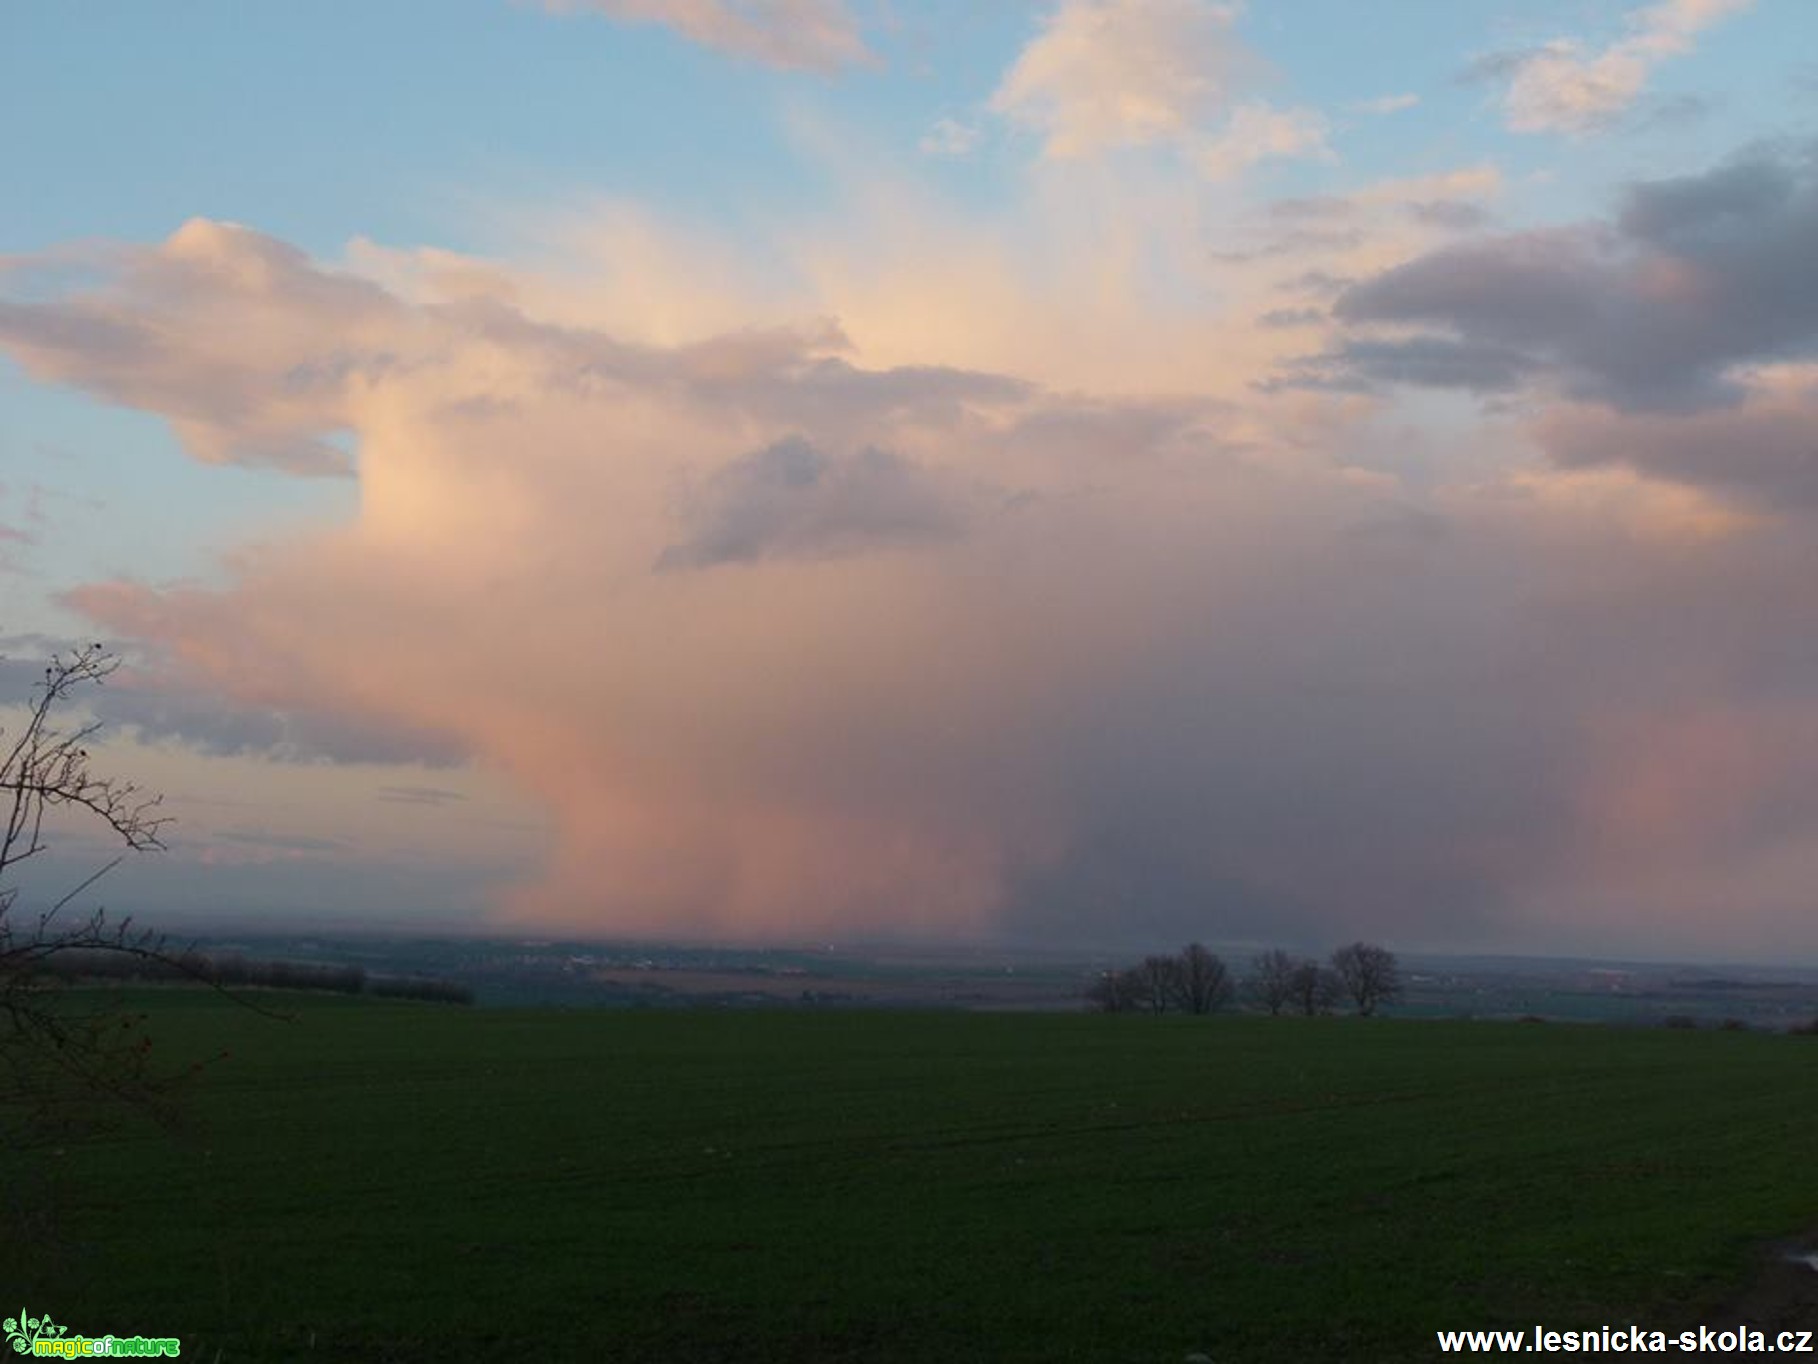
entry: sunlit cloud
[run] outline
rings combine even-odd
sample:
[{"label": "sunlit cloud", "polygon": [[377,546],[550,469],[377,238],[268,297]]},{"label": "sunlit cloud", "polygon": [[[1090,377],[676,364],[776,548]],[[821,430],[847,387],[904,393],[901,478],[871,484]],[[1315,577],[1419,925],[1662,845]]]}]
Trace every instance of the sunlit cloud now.
[{"label": "sunlit cloud", "polygon": [[1201,0],[1069,0],[1057,7],[1002,80],[991,101],[993,111],[1042,135],[1045,156],[1064,161],[1127,148],[1161,145],[1179,149],[1187,163],[1215,181],[1237,175],[1260,161],[1281,158],[1331,159],[1326,118],[1313,108],[1278,109],[1246,95],[1260,66],[1233,29],[1242,6]]},{"label": "sunlit cloud", "polygon": [[[159,245],[116,248],[110,271],[6,316],[0,343],[46,377],[169,417],[197,459],[260,462],[267,431],[303,445],[350,431],[362,497],[355,520],[241,552],[221,588],[96,581],[68,598],[110,633],[154,648],[173,680],[125,703],[134,733],[238,757],[304,742],[336,763],[427,757],[434,742],[513,785],[549,815],[554,847],[494,903],[510,919],[596,931],[732,935],[1050,933],[1086,939],[1215,927],[1235,937],[1370,932],[1499,943],[1584,893],[1615,922],[1658,880],[1648,858],[1690,820],[1716,868],[1772,852],[1749,876],[1766,914],[1779,914],[1803,865],[1769,831],[1818,812],[1779,743],[1813,694],[1784,642],[1818,629],[1802,600],[1746,614],[1800,538],[1668,453],[1698,414],[1656,413],[1626,446],[1584,422],[1644,420],[1600,403],[1531,431],[1534,460],[1487,477],[1407,481],[1373,445],[1380,396],[1263,386],[1346,299],[1391,297],[1458,226],[1421,222],[1410,205],[1490,202],[1503,186],[1493,168],[1473,167],[1242,211],[1252,248],[1221,264],[1147,229],[1150,190],[1130,181],[1125,262],[1029,206],[989,228],[883,193],[901,239],[859,217],[873,268],[839,270],[839,235],[811,224],[794,235],[790,292],[770,293],[736,248],[700,243],[737,289],[696,303],[685,251],[641,277],[642,298],[564,287],[562,269],[360,246],[337,268],[243,227],[197,222]],[[1582,738],[1632,707],[1638,717],[1741,708],[1745,750],[1721,815],[1644,794],[1670,778]],[[1497,390],[1519,397],[1566,353],[1495,333],[1459,303],[1453,325],[1511,353]],[[1716,191],[1690,180],[1671,199],[1640,186],[1628,200],[1631,230],[1661,239]],[[1757,414],[1766,431],[1754,485],[1770,487],[1803,400],[1791,370]],[[387,777],[371,804],[441,819],[442,783]],[[1398,381],[1457,383],[1468,355],[1403,351]],[[1173,290],[1223,298],[1222,310],[1175,317],[1145,280],[1159,269]],[[222,836],[209,856],[293,860],[320,852]],[[962,338],[938,314],[970,292],[998,329]],[[1103,353],[1056,344],[1054,307],[1113,343]],[[1754,728],[1748,697],[1792,688],[1795,710]],[[114,336],[163,337],[155,364],[122,354]],[[177,678],[219,710],[175,705]],[[1065,175],[1037,195],[1090,192]],[[1699,932],[1688,892],[1679,933]]]},{"label": "sunlit cloud", "polygon": [[1559,38],[1530,51],[1501,54],[1479,62],[1481,73],[1508,81],[1503,108],[1508,127],[1517,132],[1583,134],[1606,126],[1633,106],[1644,92],[1655,67],[1692,50],[1699,33],[1750,7],[1754,0],[1663,0],[1627,12],[1624,36],[1600,49],[1590,49],[1574,38]]},{"label": "sunlit cloud", "polygon": [[539,0],[543,8],[555,14],[595,14],[621,23],[662,25],[703,46],[776,67],[828,71],[873,59],[844,0]]},{"label": "sunlit cloud", "polygon": [[1247,103],[1234,108],[1226,125],[1200,148],[1196,156],[1201,171],[1213,180],[1231,177],[1265,160],[1303,158],[1329,161],[1335,159],[1327,143],[1328,125],[1322,114],[1306,109],[1277,110],[1261,103]]},{"label": "sunlit cloud", "polygon": [[1066,0],[1047,18],[1042,29],[1005,76],[992,101],[993,109],[1044,134],[1047,155],[1061,158],[1085,155],[1103,149],[1184,138],[1228,106],[1233,78],[1244,57],[1232,29],[1239,7],[1207,0]]}]

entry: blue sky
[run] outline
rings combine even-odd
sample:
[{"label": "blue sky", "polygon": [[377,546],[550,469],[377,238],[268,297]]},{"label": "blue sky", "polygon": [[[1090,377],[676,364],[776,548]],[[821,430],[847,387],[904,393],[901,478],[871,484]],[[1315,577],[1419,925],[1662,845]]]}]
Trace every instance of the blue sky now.
[{"label": "blue sky", "polygon": [[1363,933],[1416,946],[1818,955],[1803,899],[1818,862],[1818,693],[1798,641],[1813,623],[1785,577],[1815,535],[1807,474],[1818,344],[1818,67],[1799,0],[1527,3],[831,0],[511,0],[252,6],[14,6],[0,50],[0,149],[14,189],[0,223],[0,554],[10,658],[96,634],[126,655],[109,757],[175,794],[179,842],[115,892],[207,917],[243,908],[674,936],[1203,937],[1306,943]]},{"label": "blue sky", "polygon": [[[19,187],[0,230],[0,245],[18,252],[86,236],[154,239],[195,215],[253,223],[316,254],[333,255],[352,236],[476,251],[499,245],[486,207],[591,193],[624,194],[692,213],[731,216],[816,197],[824,178],[788,144],[787,110],[804,107],[857,131],[884,155],[913,159],[917,142],[938,117],[977,121],[1000,77],[1043,20],[1037,5],[900,4],[896,30],[877,25],[884,69],[802,74],[724,58],[658,25],[626,25],[491,0],[449,0],[429,23],[420,5],[392,3],[257,6],[193,3],[98,10],[34,4],[15,9],[0,66],[5,78],[5,153]],[[1564,37],[1609,38],[1621,30],[1623,4],[1410,3],[1363,7],[1329,0],[1249,8],[1235,27],[1265,65],[1258,82],[1276,101],[1314,104],[1344,119],[1345,180],[1485,154],[1521,171],[1647,173],[1677,158],[1717,155],[1750,138],[1785,133],[1800,76],[1810,76],[1808,17],[1797,3],[1762,3],[1700,35],[1697,48],[1653,71],[1642,104],[1692,97],[1711,103],[1709,113],[1658,138],[1625,129],[1614,138],[1561,141],[1509,135],[1498,126],[1492,87],[1464,78],[1475,57]],[[1423,101],[1404,118],[1375,120],[1342,112],[1364,101],[1407,92]],[[996,177],[955,175],[958,192],[990,195]]]}]

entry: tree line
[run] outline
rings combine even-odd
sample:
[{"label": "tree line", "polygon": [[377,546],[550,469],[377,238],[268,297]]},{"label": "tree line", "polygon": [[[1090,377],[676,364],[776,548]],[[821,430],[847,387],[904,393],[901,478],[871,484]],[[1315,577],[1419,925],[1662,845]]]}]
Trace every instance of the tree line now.
[{"label": "tree line", "polygon": [[461,1004],[473,1003],[472,989],[458,982],[435,977],[370,975],[359,965],[251,959],[237,953],[172,952],[124,953],[106,947],[76,946],[47,959],[40,968],[45,976],[70,980],[126,980],[156,982],[196,982],[222,988],[247,987],[316,991]]},{"label": "tree line", "polygon": [[1130,966],[1102,973],[1087,990],[1088,1005],[1101,1012],[1212,1014],[1242,1002],[1273,1015],[1326,1013],[1345,1001],[1362,1017],[1399,997],[1403,989],[1396,955],[1381,946],[1358,941],[1336,949],[1325,962],[1273,948],[1256,955],[1247,974],[1238,979],[1220,956],[1195,941],[1173,955],[1153,954]]}]

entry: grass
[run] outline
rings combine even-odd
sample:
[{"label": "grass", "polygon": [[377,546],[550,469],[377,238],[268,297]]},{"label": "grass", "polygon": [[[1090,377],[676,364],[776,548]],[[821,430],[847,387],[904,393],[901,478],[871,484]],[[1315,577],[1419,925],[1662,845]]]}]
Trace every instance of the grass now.
[{"label": "grass", "polygon": [[530,1346],[564,1359],[761,1361],[1132,1360],[1432,1359],[1435,1328],[1694,1322],[1747,1276],[1762,1243],[1818,1224],[1818,1044],[1774,1035],[1424,1022],[1012,1015],[490,1011],[296,997],[294,1024],[260,1019],[208,995],[162,992],[151,1002],[159,1048],[199,1056],[230,1048],[189,1097],[190,1123],[178,1138],[134,1130],[4,1158],[19,1233],[0,1244],[0,1292],[83,1333],[180,1335],[186,1359],[492,1360]]}]

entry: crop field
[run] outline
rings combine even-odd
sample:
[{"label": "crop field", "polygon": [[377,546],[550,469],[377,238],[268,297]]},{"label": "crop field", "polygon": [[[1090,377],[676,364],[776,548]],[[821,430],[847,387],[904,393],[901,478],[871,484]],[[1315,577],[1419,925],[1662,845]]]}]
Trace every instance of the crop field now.
[{"label": "crop field", "polygon": [[293,1021],[259,1017],[205,992],[148,994],[159,1052],[201,1056],[229,1050],[190,1087],[176,1135],[136,1124],[5,1157],[0,1283],[9,1310],[46,1311],[74,1332],[179,1336],[185,1358],[232,1361],[558,1358],[639,1361],[1155,1361],[1432,1360],[1436,1329],[1715,1322],[1774,1242],[1818,1227],[1818,1040],[1754,1033],[1377,1020],[701,1011],[516,1011],[278,996]]}]

